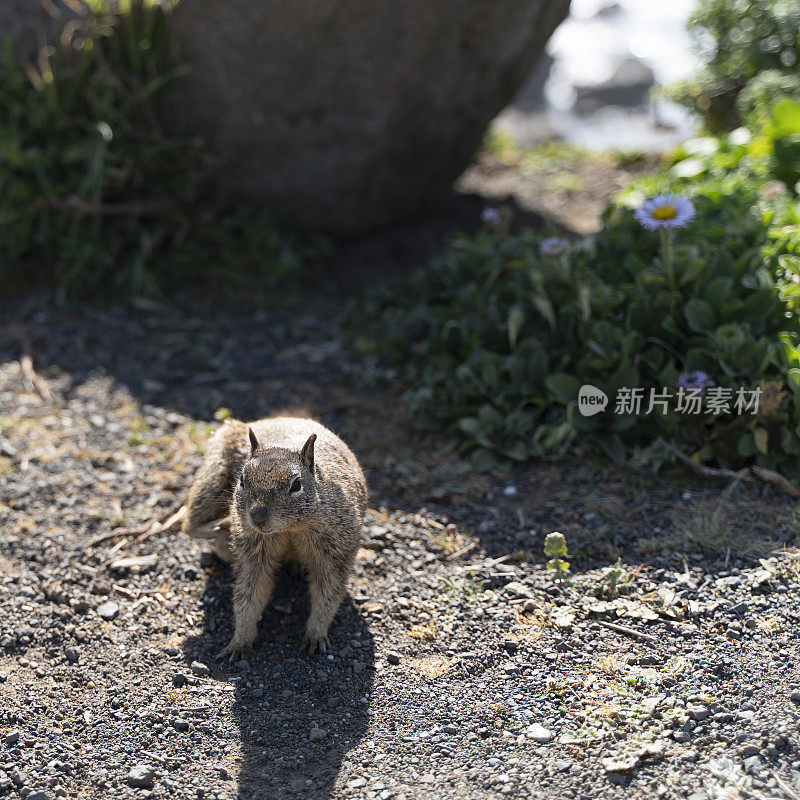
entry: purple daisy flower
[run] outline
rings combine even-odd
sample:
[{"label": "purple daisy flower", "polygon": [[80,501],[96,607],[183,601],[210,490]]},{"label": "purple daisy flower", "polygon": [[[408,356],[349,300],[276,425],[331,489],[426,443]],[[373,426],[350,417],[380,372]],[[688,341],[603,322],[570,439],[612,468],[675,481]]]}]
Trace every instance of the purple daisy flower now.
[{"label": "purple daisy flower", "polygon": [[636,219],[643,227],[650,230],[663,229],[673,229],[682,227],[689,223],[695,215],[695,207],[691,199],[682,195],[662,194],[645,201],[635,212]]},{"label": "purple daisy flower", "polygon": [[571,244],[565,239],[561,237],[547,237],[540,243],[540,250],[541,254],[547,257],[557,257],[567,252]]},{"label": "purple daisy flower", "polygon": [[481,219],[485,225],[497,225],[503,220],[500,211],[496,208],[490,207],[482,210]]},{"label": "purple daisy flower", "polygon": [[678,380],[678,386],[686,390],[699,389],[702,394],[706,387],[713,384],[708,374],[701,370],[680,374]]}]

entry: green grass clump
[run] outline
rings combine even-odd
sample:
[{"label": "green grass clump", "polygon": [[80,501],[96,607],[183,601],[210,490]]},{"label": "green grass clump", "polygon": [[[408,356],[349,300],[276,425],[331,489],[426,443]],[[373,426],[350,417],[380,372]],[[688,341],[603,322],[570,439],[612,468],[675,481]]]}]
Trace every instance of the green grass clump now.
[{"label": "green grass clump", "polygon": [[471,573],[465,577],[453,577],[443,578],[441,582],[443,587],[451,596],[456,603],[471,604],[478,600],[484,590],[482,582],[475,578]]},{"label": "green grass clump", "polygon": [[107,0],[91,0],[84,15],[72,21],[59,42],[42,49],[34,63],[21,65],[9,40],[4,43],[0,60],[0,278],[6,293],[31,285],[52,285],[61,298],[154,296],[195,286],[292,283],[317,252],[281,235],[271,215],[230,203],[211,192],[216,166],[198,139],[166,133],[161,121],[167,91],[183,69],[172,61],[166,33],[173,2],[169,0],[131,0],[113,5]]},{"label": "green grass clump", "polygon": [[[365,309],[373,333],[363,342],[389,361],[402,365],[408,382],[404,400],[416,423],[424,428],[448,432],[462,453],[470,453],[476,468],[488,469],[540,455],[596,445],[619,462],[636,446],[657,465],[665,456],[658,439],[672,441],[696,461],[734,468],[751,463],[797,475],[800,450],[800,211],[795,195],[775,179],[780,163],[778,142],[767,130],[751,140],[743,130],[728,138],[708,138],[687,143],[659,173],[639,181],[618,197],[606,214],[604,229],[592,239],[542,251],[542,236],[530,230],[511,237],[497,226],[454,242],[446,253],[416,275],[370,293]],[[719,390],[761,391],[758,413],[679,413],[675,401],[680,375],[704,371]],[[668,255],[657,231],[644,230],[632,212],[645,198],[668,190],[690,195],[697,209],[696,219],[676,232]],[[668,409],[619,412],[614,403],[620,389],[635,387],[672,392]],[[591,417],[579,414],[576,399],[583,383],[603,389],[610,399],[606,410]]]}]

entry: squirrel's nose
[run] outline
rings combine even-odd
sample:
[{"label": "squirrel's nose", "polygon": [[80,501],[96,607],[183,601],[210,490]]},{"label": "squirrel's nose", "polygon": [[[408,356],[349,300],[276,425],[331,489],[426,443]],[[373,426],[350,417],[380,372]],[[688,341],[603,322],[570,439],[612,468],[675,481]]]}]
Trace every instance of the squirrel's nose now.
[{"label": "squirrel's nose", "polygon": [[270,516],[269,509],[263,506],[256,506],[251,508],[249,512],[253,523],[258,524],[263,524],[267,522]]}]

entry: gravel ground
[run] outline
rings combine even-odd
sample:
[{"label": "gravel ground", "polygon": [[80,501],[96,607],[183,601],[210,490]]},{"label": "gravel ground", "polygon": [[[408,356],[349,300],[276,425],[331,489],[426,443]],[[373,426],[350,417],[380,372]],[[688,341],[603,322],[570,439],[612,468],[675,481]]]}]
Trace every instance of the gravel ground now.
[{"label": "gravel ground", "polygon": [[[264,309],[207,307],[65,312],[35,300],[1,310],[0,365],[0,798],[390,798],[589,797],[796,798],[800,795],[800,564],[796,505],[763,487],[699,485],[681,471],[657,477],[612,469],[591,459],[548,461],[501,476],[475,475],[434,438],[413,432],[398,411],[396,376],[359,356],[344,340],[333,300],[307,297],[301,305]],[[287,572],[265,614],[251,660],[230,665],[213,659],[232,633],[229,568],[177,533],[91,541],[108,532],[164,516],[185,491],[222,407],[244,418],[284,411],[312,413],[343,436],[363,461],[373,495],[349,596],[332,624],[330,654],[305,658],[298,649],[308,605],[303,580]],[[554,529],[566,535],[573,570],[562,584],[544,567],[543,540]]]}]

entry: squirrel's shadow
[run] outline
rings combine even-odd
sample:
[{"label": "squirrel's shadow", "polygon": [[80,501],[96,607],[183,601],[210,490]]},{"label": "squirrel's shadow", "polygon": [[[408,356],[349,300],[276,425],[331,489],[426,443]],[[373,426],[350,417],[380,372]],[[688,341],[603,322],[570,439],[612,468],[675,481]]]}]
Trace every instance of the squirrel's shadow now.
[{"label": "squirrel's shadow", "polygon": [[294,795],[321,800],[330,796],[346,753],[364,736],[368,725],[368,704],[374,681],[374,641],[365,620],[350,597],[346,596],[331,626],[329,654],[305,655],[298,650],[309,608],[305,579],[282,569],[273,598],[262,617],[254,649],[246,663],[230,664],[214,657],[227,643],[232,633],[231,568],[218,562],[208,571],[203,598],[204,632],[187,640],[182,648],[187,665],[196,660],[210,665],[214,678],[234,684],[233,716],[239,728],[241,746],[236,797],[242,800],[275,800]]}]

